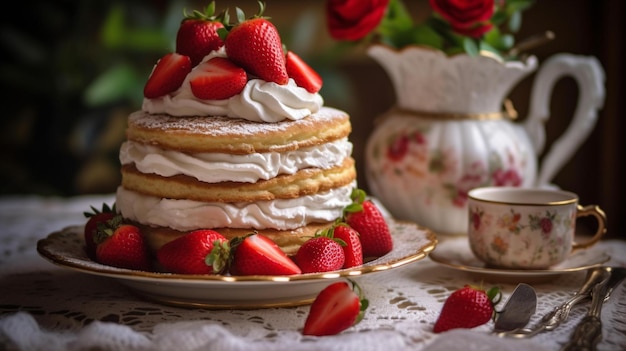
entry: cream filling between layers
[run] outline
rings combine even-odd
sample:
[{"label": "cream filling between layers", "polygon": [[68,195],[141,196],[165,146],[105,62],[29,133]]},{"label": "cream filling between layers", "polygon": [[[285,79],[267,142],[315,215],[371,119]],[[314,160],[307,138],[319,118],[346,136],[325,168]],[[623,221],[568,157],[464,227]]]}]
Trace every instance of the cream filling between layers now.
[{"label": "cream filling between layers", "polygon": [[329,169],[339,165],[352,153],[353,146],[347,137],[339,140],[321,145],[282,153],[276,152],[237,155],[221,153],[201,153],[191,154],[170,150],[166,150],[155,146],[129,141],[124,142],[120,149],[120,162],[124,165],[133,163],[140,172],[147,174],[155,174],[165,177],[181,174],[193,177],[203,182],[212,183],[229,181],[250,183],[273,178],[281,174],[294,174],[302,169],[309,168]]},{"label": "cream filling between layers", "polygon": [[343,209],[352,202],[350,198],[351,192],[356,186],[356,181],[349,185],[333,189],[327,192],[304,196],[294,199],[284,199],[246,203],[208,203],[189,200],[166,199],[144,195],[118,186],[116,196],[116,207],[123,217],[145,225],[167,227],[181,231],[187,231],[203,228],[242,228],[292,230],[316,222],[330,222],[342,216]]}]

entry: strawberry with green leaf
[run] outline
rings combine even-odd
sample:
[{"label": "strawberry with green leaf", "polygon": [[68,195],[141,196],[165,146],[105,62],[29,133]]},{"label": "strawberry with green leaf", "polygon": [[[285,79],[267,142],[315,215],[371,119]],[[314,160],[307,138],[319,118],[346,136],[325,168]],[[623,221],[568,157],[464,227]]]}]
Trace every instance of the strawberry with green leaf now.
[{"label": "strawberry with green leaf", "polygon": [[366,193],[360,189],[355,189],[351,195],[353,202],[344,209],[344,219],[347,224],[359,233],[364,257],[379,257],[385,255],[393,249],[393,242],[389,227],[383,215],[375,204],[370,200],[366,198]]},{"label": "strawberry with green leaf", "polygon": [[217,50],[225,44],[218,34],[218,30],[224,27],[223,22],[228,20],[227,13],[223,11],[220,15],[215,15],[215,3],[213,0],[202,12],[195,10],[190,14],[185,11],[183,20],[178,30],[176,38],[176,52],[189,57],[191,61],[192,66],[198,65],[206,55],[215,50]]},{"label": "strawberry with green leaf", "polygon": [[433,331],[438,333],[457,328],[473,328],[485,324],[495,316],[494,306],[498,303],[501,296],[499,289],[496,287],[486,291],[481,288],[465,285],[464,287],[453,292],[445,301],[439,316],[434,326]]},{"label": "strawberry with green leaf", "polygon": [[115,204],[111,207],[107,204],[103,203],[101,211],[91,206],[91,212],[83,212],[84,216],[88,219],[85,225],[84,232],[85,249],[89,257],[93,259],[95,258],[97,244],[95,238],[99,223],[104,223],[112,219],[116,215]]},{"label": "strawberry with green leaf", "polygon": [[102,264],[122,268],[147,271],[151,271],[151,262],[149,257],[147,245],[139,228],[133,225],[123,223],[121,216],[118,215],[103,223],[99,223],[95,238],[97,246],[95,255],[96,261]]},{"label": "strawberry with green leaf", "polygon": [[302,335],[322,336],[335,335],[347,329],[360,322],[363,318],[368,305],[368,300],[364,298],[362,289],[354,282],[350,280],[336,282],[329,285],[320,292],[313,302],[303,328]]},{"label": "strawberry with green leaf", "polygon": [[332,234],[332,230],[325,230],[318,233],[313,237],[304,242],[297,251],[295,256],[295,260],[303,273],[312,273],[327,272],[341,269],[344,265],[345,261],[345,254],[342,246],[347,244],[341,240],[335,239]]},{"label": "strawberry with green leaf", "polygon": [[241,9],[236,8],[238,21],[236,24],[227,26],[228,31],[225,37],[224,42],[226,53],[230,60],[242,67],[249,73],[266,81],[284,85],[288,83],[289,77],[287,72],[282,42],[279,33],[277,29],[267,18],[262,16],[265,9],[264,3],[259,2],[260,9],[257,14],[249,18],[245,18],[245,15]]},{"label": "strawberry with green leaf", "polygon": [[359,233],[345,223],[339,222],[333,226],[332,235],[336,241],[339,241],[344,252],[345,260],[342,268],[350,268],[359,266],[363,264],[363,254],[360,240]]},{"label": "strawberry with green leaf", "polygon": [[206,229],[208,230],[197,230],[175,239],[165,244],[158,249],[156,253],[157,261],[164,270],[168,272],[182,274],[218,274],[224,272],[228,265],[229,261],[230,250],[227,239],[221,234],[215,231]]}]

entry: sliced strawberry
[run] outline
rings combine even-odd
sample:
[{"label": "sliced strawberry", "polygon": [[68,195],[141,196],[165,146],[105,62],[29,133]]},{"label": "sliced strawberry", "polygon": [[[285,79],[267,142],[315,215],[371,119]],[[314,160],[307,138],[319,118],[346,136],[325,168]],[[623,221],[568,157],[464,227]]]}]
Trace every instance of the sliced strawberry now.
[{"label": "sliced strawberry", "polygon": [[296,253],[295,260],[303,273],[327,272],[337,270],[342,268],[345,261],[345,257],[343,249],[340,243],[323,232],[319,234],[303,243]]},{"label": "sliced strawberry", "polygon": [[301,273],[300,268],[281,250],[279,246],[268,237],[258,234],[252,234],[245,237],[232,240],[233,254],[231,269],[232,275],[292,275]]},{"label": "sliced strawberry", "polygon": [[286,69],[289,77],[293,79],[298,86],[305,89],[311,93],[316,93],[321,89],[323,82],[321,77],[318,73],[296,54],[290,51],[286,54]]},{"label": "sliced strawberry", "polygon": [[144,88],[144,96],[149,99],[156,98],[169,94],[179,88],[182,84],[185,78],[192,68],[190,57],[176,53],[169,53],[162,57],[156,64]]},{"label": "sliced strawberry", "polygon": [[363,257],[362,248],[358,232],[344,223],[338,223],[333,230],[333,237],[342,241],[345,245],[342,246],[344,252],[345,260],[343,268],[349,268],[359,266],[363,264]]},{"label": "sliced strawberry", "polygon": [[[368,306],[368,301],[363,298],[361,288],[355,283],[350,281],[352,286],[344,281],[330,284],[320,292],[312,304],[303,329],[301,334],[306,335],[322,336],[335,335],[347,329],[361,321]],[[354,291],[358,289],[358,293]]]},{"label": "sliced strawberry", "polygon": [[274,82],[281,85],[287,84],[289,79],[286,68],[285,61],[285,55],[283,48],[281,39],[277,29],[272,23],[262,16],[264,9],[264,4],[259,2],[261,8],[258,14],[248,19],[244,19],[245,15],[238,8],[238,18],[239,22],[230,30],[225,39],[225,49],[228,56],[231,60],[239,65],[251,74],[269,82]]},{"label": "sliced strawberry", "polygon": [[218,100],[227,99],[241,92],[247,83],[247,75],[244,69],[236,65],[226,58],[216,57],[208,61],[202,63],[193,70],[190,76],[190,84],[192,92],[197,98],[207,100]]},{"label": "sliced strawberry", "polygon": [[215,2],[211,2],[202,13],[196,9],[190,14],[184,13],[185,17],[178,30],[176,38],[176,52],[190,57],[191,63],[194,66],[201,62],[203,58],[211,52],[220,48],[224,43],[218,34],[217,30],[224,27],[222,22],[225,12],[219,15],[215,16]]},{"label": "sliced strawberry", "polygon": [[84,212],[84,216],[88,219],[85,225],[84,232],[85,248],[87,253],[90,258],[95,259],[95,256],[97,244],[95,238],[99,224],[111,220],[116,215],[115,204],[111,207],[105,203],[103,203],[101,211],[91,206],[92,212]]},{"label": "sliced strawberry", "polygon": [[105,223],[99,223],[96,238],[97,245],[96,254],[96,261],[103,264],[121,268],[149,271],[151,267],[147,246],[141,233],[138,227],[128,224],[123,224],[121,216],[116,216]]},{"label": "sliced strawberry", "polygon": [[157,251],[157,260],[164,270],[172,273],[187,274],[215,274],[223,272],[226,268],[229,254],[228,240],[224,236],[217,232],[212,230],[197,230],[173,240],[163,245]]}]

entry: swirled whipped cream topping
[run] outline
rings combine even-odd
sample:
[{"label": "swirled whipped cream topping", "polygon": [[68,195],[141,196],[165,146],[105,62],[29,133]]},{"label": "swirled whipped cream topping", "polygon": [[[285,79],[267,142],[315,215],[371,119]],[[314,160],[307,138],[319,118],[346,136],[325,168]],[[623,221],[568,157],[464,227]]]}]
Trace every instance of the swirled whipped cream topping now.
[{"label": "swirled whipped cream topping", "polygon": [[294,174],[303,168],[316,168],[329,169],[339,165],[352,153],[353,145],[346,137],[326,144],[282,153],[278,152],[260,153],[245,155],[238,155],[219,153],[198,153],[192,154],[162,149],[156,146],[129,141],[124,142],[120,149],[120,160],[123,165],[134,163],[136,168],[142,173],[159,175],[165,177],[181,174],[193,177],[203,182],[212,183],[230,181],[252,183],[273,178],[281,174]]},{"label": "swirled whipped cream topping", "polygon": [[222,203],[212,202],[208,203],[190,200],[165,199],[157,197],[145,195],[118,186],[116,195],[116,207],[124,217],[145,225],[167,227],[182,231],[188,231],[200,228],[242,228],[291,230],[316,222],[329,222],[341,217],[343,209],[351,203],[350,195],[357,182],[350,185],[333,189],[327,192],[304,196],[293,199],[282,199],[249,203]]},{"label": "swirled whipped cream topping", "polygon": [[[191,90],[189,81],[194,77],[194,72],[199,66],[195,66],[187,76],[180,88],[168,95],[154,99],[143,98],[142,110],[152,114],[168,114],[174,116],[225,116],[235,118],[242,118],[256,122],[278,122],[286,119],[295,120],[304,118],[318,111],[323,105],[323,99],[319,93],[310,93],[305,89],[297,86],[294,80],[290,79],[287,85],[280,85],[273,82],[268,82],[257,78],[249,79],[242,92],[228,99],[220,100],[203,100],[194,96]],[[227,57],[223,47],[204,57],[203,63],[215,57]]]}]

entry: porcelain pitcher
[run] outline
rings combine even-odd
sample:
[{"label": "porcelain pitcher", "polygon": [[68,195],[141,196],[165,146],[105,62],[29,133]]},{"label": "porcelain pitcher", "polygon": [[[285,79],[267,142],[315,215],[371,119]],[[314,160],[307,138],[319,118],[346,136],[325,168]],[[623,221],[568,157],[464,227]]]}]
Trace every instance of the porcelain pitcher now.
[{"label": "porcelain pitcher", "polygon": [[[486,56],[457,55],[448,57],[442,52],[426,48],[410,47],[400,51],[376,44],[368,49],[368,55],[380,64],[388,74],[396,93],[396,105],[378,119],[374,130],[368,139],[365,152],[366,178],[371,195],[376,196],[395,218],[413,221],[440,234],[465,234],[467,230],[467,192],[476,187],[493,186],[548,187],[554,176],[586,139],[596,124],[597,112],[604,103],[604,73],[596,58],[567,54],[558,54],[551,57],[539,67],[536,57],[531,56],[522,61],[502,61]],[[548,119],[551,92],[557,80],[565,76],[572,76],[579,86],[579,100],[571,122],[539,163],[538,158],[545,146],[544,124]],[[514,121],[515,113],[508,103],[507,96],[520,80],[537,69],[537,74],[534,79],[529,104],[529,115],[519,122]]]}]

